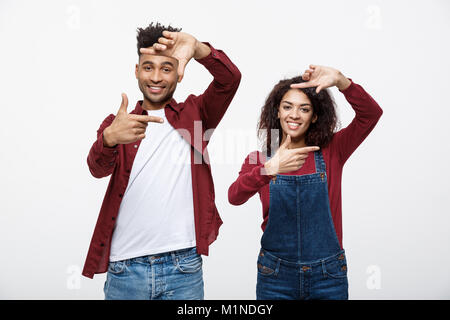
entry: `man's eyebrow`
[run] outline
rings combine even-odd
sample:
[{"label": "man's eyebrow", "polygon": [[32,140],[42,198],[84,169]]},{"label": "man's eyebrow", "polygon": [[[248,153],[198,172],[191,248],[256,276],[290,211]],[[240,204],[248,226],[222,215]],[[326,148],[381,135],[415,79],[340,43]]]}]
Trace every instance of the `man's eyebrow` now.
[{"label": "man's eyebrow", "polygon": [[[173,67],[174,67],[174,64],[172,62],[168,61],[165,61],[160,64],[162,65],[169,65]],[[147,60],[148,61],[144,61],[142,64],[142,65],[151,64],[149,65],[154,65],[154,62]]]},{"label": "man's eyebrow", "polygon": [[[286,100],[282,100],[284,101],[280,101],[286,103],[290,105],[295,105],[291,102]],[[311,104],[307,103],[302,103],[304,104],[300,104],[300,106],[311,106]]]}]

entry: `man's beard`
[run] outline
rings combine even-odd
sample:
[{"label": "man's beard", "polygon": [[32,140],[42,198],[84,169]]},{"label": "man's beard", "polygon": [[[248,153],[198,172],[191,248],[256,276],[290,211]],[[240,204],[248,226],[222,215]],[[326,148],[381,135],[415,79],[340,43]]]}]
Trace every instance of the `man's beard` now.
[{"label": "man's beard", "polygon": [[170,91],[165,95],[157,98],[150,96],[146,90],[146,86],[142,85],[139,85],[140,89],[144,96],[146,100],[150,101],[151,103],[158,104],[170,101],[172,99],[174,92],[176,88],[175,88],[171,91]]},{"label": "man's beard", "polygon": [[152,97],[149,95],[144,91],[143,93],[145,98],[152,103],[161,103],[170,101],[172,98],[175,90],[169,92],[164,96],[157,98]]}]

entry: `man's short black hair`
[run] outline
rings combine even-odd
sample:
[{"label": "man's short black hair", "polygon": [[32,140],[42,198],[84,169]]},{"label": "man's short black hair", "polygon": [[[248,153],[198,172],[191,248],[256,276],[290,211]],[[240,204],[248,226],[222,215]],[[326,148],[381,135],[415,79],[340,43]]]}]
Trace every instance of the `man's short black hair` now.
[{"label": "man's short black hair", "polygon": [[177,32],[181,31],[181,28],[175,28],[171,26],[167,26],[161,25],[158,21],[155,26],[152,21],[149,26],[144,29],[139,27],[137,30],[137,47],[138,55],[141,56],[140,48],[144,48],[151,47],[155,43],[157,43],[159,38],[163,36],[162,34],[164,30],[172,32]]}]

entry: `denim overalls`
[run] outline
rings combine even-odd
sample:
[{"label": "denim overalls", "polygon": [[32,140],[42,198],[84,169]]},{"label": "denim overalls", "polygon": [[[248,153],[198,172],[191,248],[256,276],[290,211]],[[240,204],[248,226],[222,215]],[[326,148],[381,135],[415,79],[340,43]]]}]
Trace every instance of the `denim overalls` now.
[{"label": "denim overalls", "polygon": [[257,299],[348,299],[348,287],[346,257],[344,251],[340,246],[334,227],[329,204],[326,168],[321,151],[314,152],[316,173],[298,176],[288,175],[278,175],[270,181],[270,202],[268,222],[261,240],[261,249],[258,260]]}]

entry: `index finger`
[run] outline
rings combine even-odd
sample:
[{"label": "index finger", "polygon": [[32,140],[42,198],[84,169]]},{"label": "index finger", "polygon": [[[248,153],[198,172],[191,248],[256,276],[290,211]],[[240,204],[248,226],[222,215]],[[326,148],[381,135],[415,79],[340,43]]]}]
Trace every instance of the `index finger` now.
[{"label": "index finger", "polygon": [[157,53],[156,52],[154,48],[153,47],[150,47],[146,48],[140,48],[141,55],[142,54],[149,54],[153,55]]},{"label": "index finger", "polygon": [[318,86],[314,83],[310,81],[305,82],[292,84],[289,86],[292,88],[307,88],[314,87]]},{"label": "index finger", "polygon": [[293,149],[291,150],[295,150],[296,153],[300,153],[302,154],[311,152],[316,151],[320,149],[320,147],[316,146],[307,146],[309,147],[304,147]]},{"label": "index finger", "polygon": [[166,38],[174,40],[176,36],[176,32],[173,32],[166,30],[165,29],[162,33],[162,35]]},{"label": "index finger", "polygon": [[144,122],[150,122],[163,123],[163,119],[160,117],[145,115],[130,115],[130,118],[137,121]]}]

